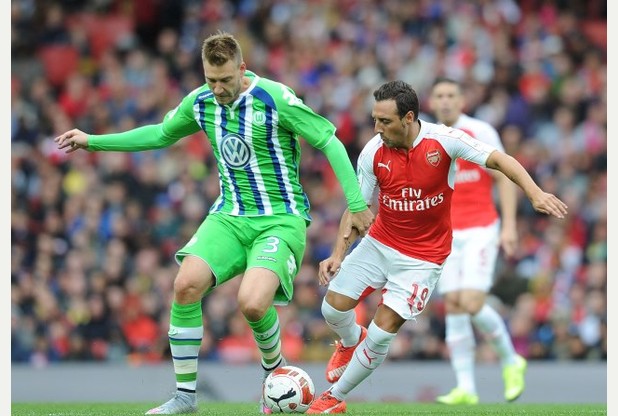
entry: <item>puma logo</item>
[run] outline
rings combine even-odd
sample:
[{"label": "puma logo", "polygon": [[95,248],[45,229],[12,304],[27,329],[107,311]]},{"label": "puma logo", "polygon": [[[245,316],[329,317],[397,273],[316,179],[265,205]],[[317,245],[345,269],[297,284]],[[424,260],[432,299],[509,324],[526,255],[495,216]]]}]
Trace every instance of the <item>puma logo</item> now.
[{"label": "puma logo", "polygon": [[290,398],[296,396],[296,392],[294,388],[290,388],[287,392],[278,397],[267,396],[279,407],[279,409],[283,410],[279,404],[282,400]]},{"label": "puma logo", "polygon": [[363,353],[367,359],[369,363],[370,366],[372,362],[375,357],[370,357],[369,354],[368,354],[366,349],[363,349]]},{"label": "puma logo", "polygon": [[378,162],[377,166],[378,168],[382,167],[387,169],[390,173],[391,171],[390,167],[391,161],[390,159],[386,164],[382,163],[383,162]]}]

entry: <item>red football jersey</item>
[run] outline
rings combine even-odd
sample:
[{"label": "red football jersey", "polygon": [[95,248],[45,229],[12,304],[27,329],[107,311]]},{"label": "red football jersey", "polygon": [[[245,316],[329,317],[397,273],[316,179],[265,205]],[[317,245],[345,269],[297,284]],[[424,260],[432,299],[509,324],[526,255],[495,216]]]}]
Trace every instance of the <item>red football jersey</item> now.
[{"label": "red football jersey", "polygon": [[359,180],[365,200],[371,205],[376,189],[377,193],[378,212],[374,223],[369,230],[369,235],[386,245],[393,248],[406,255],[441,265],[450,253],[452,240],[451,203],[456,170],[455,161],[459,158],[483,165],[495,147],[474,139],[461,130],[421,121],[421,130],[411,150],[388,148],[383,142],[379,134],[371,139],[360,154],[357,167]]},{"label": "red football jersey", "polygon": [[[451,214],[453,229],[463,229],[489,225],[495,222],[499,216],[494,200],[493,191],[494,180],[485,167],[460,159],[456,161],[455,190],[452,199]],[[504,149],[497,132],[490,124],[466,115],[461,115],[453,127],[463,130],[474,138],[490,145],[501,151]]]}]

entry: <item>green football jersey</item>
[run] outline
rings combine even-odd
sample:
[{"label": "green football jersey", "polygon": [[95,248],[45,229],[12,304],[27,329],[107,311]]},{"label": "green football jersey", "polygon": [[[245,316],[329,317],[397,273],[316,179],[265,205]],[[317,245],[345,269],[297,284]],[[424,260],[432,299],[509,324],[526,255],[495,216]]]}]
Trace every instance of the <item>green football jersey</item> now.
[{"label": "green football jersey", "polygon": [[211,144],[216,158],[220,185],[220,195],[210,208],[210,212],[220,212],[240,216],[270,215],[287,213],[301,216],[310,221],[309,201],[301,185],[299,175],[301,151],[299,136],[303,137],[311,146],[325,151],[330,149],[327,155],[339,179],[345,183],[344,190],[352,213],[366,208],[350,161],[345,150],[335,135],[335,125],[305,105],[290,88],[280,83],[258,76],[249,70],[244,74],[252,80],[251,85],[239,95],[236,101],[228,105],[219,105],[207,83],[188,94],[176,108],[168,112],[161,125],[135,129],[133,134],[120,133],[115,135],[89,136],[89,150],[143,150],[168,146],[181,138],[201,130],[205,132]]}]

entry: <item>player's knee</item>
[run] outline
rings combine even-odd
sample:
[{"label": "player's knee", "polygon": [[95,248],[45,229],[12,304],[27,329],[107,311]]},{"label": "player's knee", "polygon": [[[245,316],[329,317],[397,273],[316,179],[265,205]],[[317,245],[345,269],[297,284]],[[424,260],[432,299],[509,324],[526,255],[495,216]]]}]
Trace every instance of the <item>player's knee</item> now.
[{"label": "player's knee", "polygon": [[470,315],[476,315],[482,308],[484,303],[484,299],[474,298],[475,297],[467,299],[463,304],[462,302],[462,307],[465,311],[467,313]]},{"label": "player's knee", "polygon": [[465,313],[465,309],[462,307],[460,298],[459,298],[458,294],[452,293],[447,293],[444,297],[444,301],[445,309],[446,313],[450,314],[454,314]]},{"label": "player's knee", "polygon": [[183,303],[191,303],[200,301],[208,286],[207,280],[199,278],[193,275],[180,273],[176,278],[174,282],[174,293],[176,301]]},{"label": "player's knee", "polygon": [[[397,333],[401,327],[406,321],[404,318],[388,306],[383,304],[378,307],[373,320],[376,326],[387,333],[392,334]],[[415,320],[414,316],[411,320]]]},{"label": "player's knee", "polygon": [[182,303],[191,303],[199,301],[203,292],[197,286],[193,284],[189,281],[185,279],[176,279],[174,283],[174,292],[176,301],[180,301]]},{"label": "player's knee", "polygon": [[325,297],[322,302],[321,307],[321,312],[326,321],[330,323],[336,323],[341,320],[341,314],[347,311],[341,311],[335,308],[329,303]]},{"label": "player's knee", "polygon": [[203,260],[193,256],[188,256],[184,258],[179,271],[174,281],[174,290],[175,300],[185,304],[200,301],[207,289],[214,284],[214,280],[213,275],[209,268]]},{"label": "player's knee", "polygon": [[486,299],[486,296],[484,292],[477,290],[465,290],[460,293],[458,300],[458,304],[462,311],[462,313],[466,313],[472,315],[474,315],[480,311],[484,304]]},{"label": "player's knee", "polygon": [[270,304],[254,297],[255,298],[249,299],[239,299],[239,307],[243,315],[250,321],[255,322],[260,320],[265,315],[267,311],[270,306]]},{"label": "player's knee", "polygon": [[324,304],[326,303],[336,310],[342,312],[348,311],[355,308],[359,301],[346,296],[329,290],[326,295],[323,301],[322,306],[322,311],[324,314]]}]

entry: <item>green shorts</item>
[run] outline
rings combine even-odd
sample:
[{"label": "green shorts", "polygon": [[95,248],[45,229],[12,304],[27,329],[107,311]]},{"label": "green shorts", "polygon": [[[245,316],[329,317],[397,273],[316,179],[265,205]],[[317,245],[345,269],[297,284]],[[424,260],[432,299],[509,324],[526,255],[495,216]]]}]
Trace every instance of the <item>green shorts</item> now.
[{"label": "green shorts", "polygon": [[[209,266],[215,275],[215,287],[221,285],[251,268],[260,267],[272,270],[279,277],[281,284],[275,295],[274,304],[287,305],[293,297],[293,281],[301,265],[306,245],[306,236],[307,222],[302,217],[286,214],[266,216],[242,217],[219,213],[214,213],[207,216],[189,242],[176,253],[176,261],[180,264],[186,255],[193,255],[203,259]],[[212,286],[205,294],[213,290]]]}]

